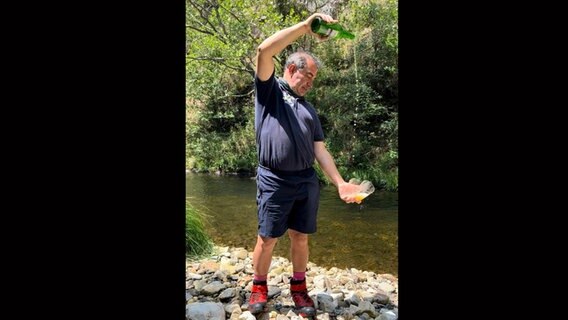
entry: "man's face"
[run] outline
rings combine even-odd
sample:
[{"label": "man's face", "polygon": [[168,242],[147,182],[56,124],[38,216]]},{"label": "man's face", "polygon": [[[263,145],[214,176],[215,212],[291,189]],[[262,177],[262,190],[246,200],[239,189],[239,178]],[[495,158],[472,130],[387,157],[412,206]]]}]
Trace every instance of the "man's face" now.
[{"label": "man's face", "polygon": [[318,71],[316,65],[312,59],[306,57],[306,66],[302,69],[298,69],[296,65],[293,64],[289,66],[290,78],[288,82],[293,91],[299,96],[304,96],[312,88],[313,82],[316,77]]}]

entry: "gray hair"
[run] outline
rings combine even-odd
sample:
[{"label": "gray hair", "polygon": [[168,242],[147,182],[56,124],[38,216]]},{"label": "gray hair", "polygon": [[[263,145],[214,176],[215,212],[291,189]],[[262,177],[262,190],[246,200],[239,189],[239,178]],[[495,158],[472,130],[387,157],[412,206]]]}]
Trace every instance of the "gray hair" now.
[{"label": "gray hair", "polygon": [[320,60],[312,54],[306,51],[299,51],[290,55],[286,61],[285,66],[285,68],[292,64],[296,65],[299,69],[303,69],[306,65],[307,64],[306,57],[310,57],[314,62],[315,63],[317,68],[319,69],[323,66]]}]

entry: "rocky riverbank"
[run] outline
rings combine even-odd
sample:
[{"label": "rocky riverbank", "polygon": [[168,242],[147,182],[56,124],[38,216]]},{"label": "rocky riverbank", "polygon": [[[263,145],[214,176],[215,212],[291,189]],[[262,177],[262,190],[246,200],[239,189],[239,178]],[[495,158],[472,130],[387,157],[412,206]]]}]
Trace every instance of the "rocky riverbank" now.
[{"label": "rocky riverbank", "polygon": [[[297,320],[303,318],[294,313],[294,304],[291,298],[289,287],[289,279],[292,274],[292,263],[285,257],[274,257],[268,274],[269,296],[267,312],[254,316],[247,309],[247,302],[251,291],[253,275],[252,260],[252,253],[242,248],[216,247],[214,255],[200,260],[186,262],[186,319],[195,320],[253,320],[257,319],[268,320]],[[352,269],[324,268],[309,262],[306,278],[309,293],[316,305],[318,320],[394,320],[398,318],[398,278],[389,274],[377,274],[373,272]]]}]

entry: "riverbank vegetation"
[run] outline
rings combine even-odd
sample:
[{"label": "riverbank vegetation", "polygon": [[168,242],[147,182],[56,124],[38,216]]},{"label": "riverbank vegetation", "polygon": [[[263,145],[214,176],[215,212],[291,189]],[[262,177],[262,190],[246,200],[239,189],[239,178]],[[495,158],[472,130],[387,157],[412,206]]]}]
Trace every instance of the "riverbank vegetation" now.
[{"label": "riverbank vegetation", "polygon": [[206,221],[206,215],[195,208],[186,200],[186,227],[185,225],[186,258],[198,258],[211,253],[213,249],[213,243],[208,234],[206,233],[205,228],[204,221]]},{"label": "riverbank vegetation", "polygon": [[[281,76],[285,59],[291,52],[301,49],[313,52],[325,64],[318,73],[313,89],[306,97],[318,111],[324,130],[326,145],[336,161],[338,169],[345,179],[355,178],[371,180],[378,189],[398,191],[398,0],[340,0],[336,1],[276,0],[186,0],[186,168],[199,172],[207,171],[224,173],[242,171],[254,172],[257,164],[254,128],[254,60],[257,46],[267,37],[279,30],[304,20],[313,12],[328,12],[357,37],[353,40],[335,39],[318,43],[314,37],[303,36],[276,57],[276,74]],[[322,181],[327,181],[320,169],[315,166]]]}]

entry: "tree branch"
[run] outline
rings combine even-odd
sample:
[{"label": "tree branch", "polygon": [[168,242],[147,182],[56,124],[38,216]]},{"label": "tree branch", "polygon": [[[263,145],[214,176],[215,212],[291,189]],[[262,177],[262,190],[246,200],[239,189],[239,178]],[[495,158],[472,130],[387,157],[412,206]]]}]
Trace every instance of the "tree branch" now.
[{"label": "tree branch", "polygon": [[215,32],[215,33],[219,33],[218,31],[208,18],[208,16],[204,16],[204,8],[201,7],[195,3],[191,0],[186,0],[198,10],[201,17]]},{"label": "tree branch", "polygon": [[[203,19],[203,16],[201,14],[200,17],[196,17],[193,13],[189,12],[188,11],[189,16],[191,19],[202,27],[202,29],[206,29],[208,28],[207,24],[205,24],[201,21],[199,20]],[[217,33],[217,30],[213,27],[212,26],[213,32]]]},{"label": "tree branch", "polygon": [[248,93],[236,95],[226,95],[220,98],[233,97],[243,97],[250,96],[253,92],[254,94],[254,89],[248,92]]},{"label": "tree branch", "polygon": [[242,57],[240,60],[241,63],[245,69],[247,73],[249,73],[253,78],[255,72],[254,65],[248,64],[246,60],[247,58],[250,62],[250,58],[248,57]]},{"label": "tree branch", "polygon": [[192,60],[207,61],[225,61],[225,58],[219,57],[188,57],[186,58]]},{"label": "tree branch", "polygon": [[217,63],[226,67],[233,70],[239,71],[243,71],[249,73],[251,71],[245,68],[241,68],[229,65],[230,64],[225,63],[226,59],[221,57],[187,57],[187,59],[201,61],[211,61]]},{"label": "tree branch", "polygon": [[226,8],[220,4],[219,5],[220,7],[225,10],[232,16],[240,23],[242,23],[242,21],[231,11]]},{"label": "tree branch", "polygon": [[191,26],[192,25],[186,25],[186,27],[197,31],[202,33],[212,35],[210,36],[214,36],[216,35],[211,32],[206,30],[204,30]]},{"label": "tree branch", "polygon": [[[213,27],[214,33],[210,31],[204,32],[205,33],[206,33],[213,36],[223,43],[226,44],[227,44],[226,40],[221,36],[223,35],[219,34],[217,30]],[[192,15],[191,16],[191,17],[195,22],[199,24],[204,28],[208,27],[207,26],[199,21],[199,19]],[[202,32],[205,30],[203,29],[202,29],[187,25],[186,27],[189,27],[200,32]]]},{"label": "tree branch", "polygon": [[218,10],[216,7],[215,11],[215,15],[216,13],[217,20],[223,31],[226,37],[227,35],[228,37],[228,34],[226,30],[225,26],[221,20],[221,18]]}]

